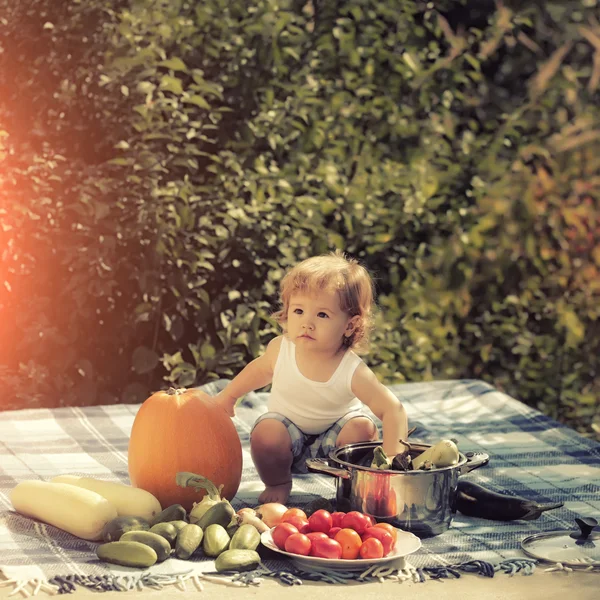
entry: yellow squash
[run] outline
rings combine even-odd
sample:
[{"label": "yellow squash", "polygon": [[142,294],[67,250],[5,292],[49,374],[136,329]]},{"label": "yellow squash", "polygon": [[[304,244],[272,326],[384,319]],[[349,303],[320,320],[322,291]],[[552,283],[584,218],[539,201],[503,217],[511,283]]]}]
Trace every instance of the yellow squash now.
[{"label": "yellow squash", "polygon": [[51,482],[68,484],[93,491],[101,495],[113,504],[117,510],[118,516],[128,516],[141,517],[149,521],[155,516],[161,512],[162,508],[157,498],[148,491],[128,485],[94,478],[71,475],[61,475],[53,478]]},{"label": "yellow squash", "polygon": [[80,538],[88,540],[101,540],[103,527],[113,519],[117,517],[117,510],[107,499],[93,491],[62,483],[55,483],[36,480],[28,480],[17,484],[10,493],[10,499],[16,511],[21,514],[52,525]]}]

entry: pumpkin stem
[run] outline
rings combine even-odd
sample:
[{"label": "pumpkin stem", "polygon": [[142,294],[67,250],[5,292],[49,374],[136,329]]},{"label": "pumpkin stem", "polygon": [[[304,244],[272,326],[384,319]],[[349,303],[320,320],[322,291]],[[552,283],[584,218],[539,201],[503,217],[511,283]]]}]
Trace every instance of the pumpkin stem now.
[{"label": "pumpkin stem", "polygon": [[167,394],[170,395],[178,395],[182,394],[187,391],[186,388],[177,388],[171,387],[167,390]]}]

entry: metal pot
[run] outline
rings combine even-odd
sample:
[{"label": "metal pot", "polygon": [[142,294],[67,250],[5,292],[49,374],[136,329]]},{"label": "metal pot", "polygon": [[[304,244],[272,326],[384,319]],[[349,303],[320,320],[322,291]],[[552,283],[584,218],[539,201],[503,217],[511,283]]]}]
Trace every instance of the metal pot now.
[{"label": "metal pot", "polygon": [[[427,471],[419,470],[402,472],[389,470],[380,470],[361,465],[381,442],[363,442],[339,447],[330,452],[329,459],[306,459],[306,465],[309,470],[337,477],[336,501],[338,510],[346,512],[356,510],[372,516],[378,521],[388,522],[397,527],[423,538],[441,534],[450,527],[452,516],[456,511],[455,504],[458,477],[489,462],[489,455],[482,453],[460,453],[460,460],[456,465]],[[418,456],[431,445],[411,442],[411,457]]]}]

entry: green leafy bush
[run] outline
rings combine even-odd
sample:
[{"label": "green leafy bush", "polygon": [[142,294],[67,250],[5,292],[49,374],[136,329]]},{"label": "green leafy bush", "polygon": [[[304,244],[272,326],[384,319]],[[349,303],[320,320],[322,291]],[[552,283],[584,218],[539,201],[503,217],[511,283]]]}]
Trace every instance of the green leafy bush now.
[{"label": "green leafy bush", "polygon": [[[19,342],[0,373],[11,391],[7,406],[139,401],[167,382],[185,386],[235,374],[278,331],[271,316],[284,270],[302,258],[339,247],[360,258],[376,277],[380,309],[368,361],[387,383],[436,378],[479,377],[589,435],[598,416],[598,247],[600,25],[595,1],[529,3],[376,1],[210,0],[196,4],[150,0],[69,4],[59,9],[47,0],[38,0],[34,14],[14,7],[8,19],[14,43],[33,40],[22,55],[22,76],[0,108],[5,181],[1,190],[12,206],[0,209],[10,243],[2,259],[8,270],[5,333]],[[30,131],[18,130],[16,117],[29,111]],[[0,74],[12,59],[6,50],[0,56]]]}]

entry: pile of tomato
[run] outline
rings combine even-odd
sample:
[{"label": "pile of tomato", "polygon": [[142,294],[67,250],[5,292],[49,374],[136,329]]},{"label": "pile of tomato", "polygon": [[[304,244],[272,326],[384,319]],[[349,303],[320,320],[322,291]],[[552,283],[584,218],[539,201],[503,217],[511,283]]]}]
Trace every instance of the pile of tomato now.
[{"label": "pile of tomato", "polygon": [[356,511],[331,513],[323,509],[317,510],[308,517],[302,509],[290,508],[283,515],[280,523],[271,530],[273,541],[280,549],[294,554],[332,559],[375,559],[387,556],[393,548],[396,541],[397,530],[388,523],[376,523],[369,515]]}]

